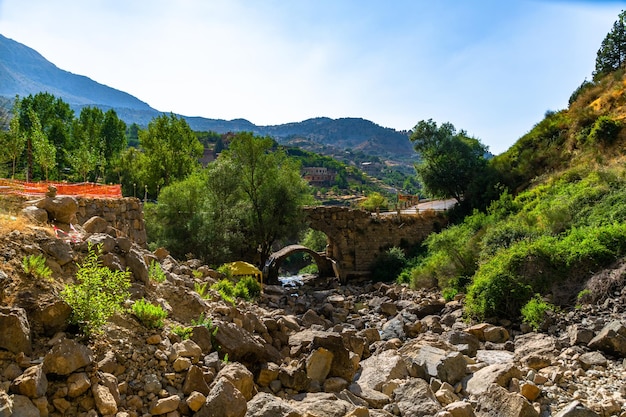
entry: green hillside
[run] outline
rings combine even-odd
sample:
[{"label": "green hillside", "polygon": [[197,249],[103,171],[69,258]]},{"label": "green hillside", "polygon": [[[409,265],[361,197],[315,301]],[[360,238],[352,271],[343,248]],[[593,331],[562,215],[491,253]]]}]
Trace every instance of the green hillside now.
[{"label": "green hillside", "polygon": [[[503,193],[483,211],[477,211],[440,233],[429,237],[423,247],[424,254],[413,261],[413,266],[404,270],[399,279],[416,287],[438,285],[449,299],[460,293],[466,294],[465,312],[468,318],[487,319],[525,319],[538,308],[570,308],[580,303],[601,300],[624,286],[624,278],[619,274],[601,274],[605,269],[621,262],[626,253],[626,133],[624,125],[626,114],[626,74],[622,58],[609,70],[596,68],[593,81],[586,81],[572,94],[568,109],[549,113],[506,152],[490,160],[490,165],[497,173]],[[626,56],[626,42],[614,42],[623,49],[621,56]],[[599,58],[606,50],[602,48],[598,52]]]}]

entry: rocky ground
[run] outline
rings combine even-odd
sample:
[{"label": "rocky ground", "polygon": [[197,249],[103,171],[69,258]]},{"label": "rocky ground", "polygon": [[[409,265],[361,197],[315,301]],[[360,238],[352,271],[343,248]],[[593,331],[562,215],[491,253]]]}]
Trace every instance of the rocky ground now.
[{"label": "rocky ground", "polygon": [[[196,260],[176,261],[163,250],[148,252],[106,228],[100,230],[95,219],[71,239],[58,238],[49,226],[36,226],[6,215],[0,222],[0,306],[0,416],[147,416],[304,417],[427,416],[450,417],[489,416],[626,416],[626,316],[626,293],[617,287],[604,301],[552,315],[540,333],[509,322],[469,323],[462,318],[462,299],[445,303],[438,291],[414,291],[402,286],[353,281],[343,287],[333,280],[316,280],[297,287],[266,286],[256,302],[226,303],[213,291],[205,299],[193,290],[199,284],[215,282],[219,275]],[[66,325],[70,310],[58,296],[64,284],[73,282],[77,263],[86,253],[87,242],[103,244],[102,262],[109,267],[133,271],[130,303],[143,297],[169,311],[164,329],[148,330],[130,313],[115,315],[102,334],[85,340]],[[28,254],[44,254],[54,274],[50,280],[38,280],[24,274],[20,261]],[[158,283],[149,280],[147,265],[157,260],[167,274],[166,282]],[[174,330],[176,326],[191,326],[191,336],[183,340]],[[211,318],[212,327],[190,325],[202,316]]]}]

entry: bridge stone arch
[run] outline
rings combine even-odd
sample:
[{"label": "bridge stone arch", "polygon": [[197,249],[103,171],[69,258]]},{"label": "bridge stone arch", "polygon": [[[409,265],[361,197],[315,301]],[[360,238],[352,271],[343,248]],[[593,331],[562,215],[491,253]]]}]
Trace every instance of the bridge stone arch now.
[{"label": "bridge stone arch", "polygon": [[283,261],[289,256],[295,253],[302,252],[311,255],[318,268],[318,272],[321,277],[329,277],[336,276],[334,269],[334,261],[323,253],[319,253],[311,249],[301,245],[289,245],[276,252],[273,253],[267,261],[263,269],[263,275],[268,283],[275,282],[278,280],[278,271]]},{"label": "bridge stone arch", "polygon": [[358,209],[352,209],[345,207],[337,207],[318,206],[304,208],[310,228],[324,232],[327,238],[326,256],[336,262],[334,266],[336,275],[343,282],[352,277],[369,275],[374,262],[379,254],[394,246],[412,245],[420,243],[432,232],[440,230],[448,222],[444,214],[431,211],[426,211],[415,214],[402,214],[396,213],[374,214]]}]

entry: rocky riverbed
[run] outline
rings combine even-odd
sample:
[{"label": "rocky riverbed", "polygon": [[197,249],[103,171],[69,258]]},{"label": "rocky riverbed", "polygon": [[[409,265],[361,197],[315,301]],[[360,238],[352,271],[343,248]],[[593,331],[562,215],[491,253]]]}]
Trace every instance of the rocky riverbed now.
[{"label": "rocky riverbed", "polygon": [[[446,303],[437,290],[412,290],[403,286],[362,281],[339,285],[335,280],[315,280],[298,287],[265,286],[262,295],[253,302],[226,303],[213,291],[205,299],[193,290],[200,284],[216,282],[220,275],[196,260],[176,261],[163,250],[151,252],[112,232],[87,226],[74,241],[58,238],[46,227],[26,227],[7,231],[0,239],[0,303],[0,416],[105,416],[128,417],[149,416],[300,417],[432,416],[443,417],[500,416],[557,416],[561,417],[626,416],[626,293],[619,288],[600,303],[552,314],[540,332],[504,320],[472,324],[463,319],[463,298]],[[115,315],[102,334],[85,340],[66,325],[70,309],[58,297],[63,285],[73,281],[77,262],[85,255],[87,242],[103,245],[102,262],[109,267],[132,270],[131,302],[144,298],[169,311],[164,329],[148,330],[131,313]],[[38,281],[24,274],[19,263],[27,254],[44,254],[54,273],[52,279]],[[168,278],[160,284],[149,280],[147,264],[158,261]],[[183,340],[174,330],[176,326],[191,326],[191,336]],[[190,324],[201,316],[211,319],[212,327]]]}]

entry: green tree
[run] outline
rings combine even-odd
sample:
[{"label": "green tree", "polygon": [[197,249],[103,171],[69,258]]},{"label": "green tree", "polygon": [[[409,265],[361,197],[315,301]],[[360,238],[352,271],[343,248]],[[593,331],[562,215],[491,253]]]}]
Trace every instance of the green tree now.
[{"label": "green tree", "polygon": [[597,53],[595,69],[593,75],[595,81],[603,76],[621,68],[626,60],[626,11],[621,11],[611,30],[602,41],[601,46]]},{"label": "green tree", "polygon": [[382,209],[384,212],[388,207],[388,201],[383,195],[378,192],[371,192],[364,201],[358,205],[363,209],[372,212],[374,212]]},{"label": "green tree", "polygon": [[45,180],[49,180],[49,172],[56,164],[56,149],[53,144],[49,142],[43,131],[37,115],[32,108],[28,110],[31,128],[29,136],[32,144],[32,151],[34,160],[41,168],[44,173]]},{"label": "green tree", "polygon": [[426,192],[434,197],[445,198],[454,198],[459,203],[468,198],[468,191],[472,189],[472,185],[479,181],[486,171],[487,167],[487,161],[485,157],[488,149],[477,139],[468,137],[465,131],[457,132],[452,123],[443,123],[440,127],[430,118],[428,121],[421,120],[413,129],[410,138],[416,151],[419,155],[421,162],[416,165],[415,169]]},{"label": "green tree", "polygon": [[200,166],[198,161],[203,152],[203,147],[185,120],[174,115],[174,114],[158,116],[150,122],[147,129],[139,132],[140,145],[145,159],[143,163],[143,171],[141,175],[151,194],[157,196],[159,188],[185,178]]},{"label": "green tree", "polygon": [[6,160],[11,161],[11,178],[15,178],[16,169],[18,160],[24,151],[27,139],[25,134],[21,131],[19,121],[19,115],[14,112],[18,112],[20,107],[19,102],[19,98],[16,98],[15,104],[13,108],[14,113],[9,123],[9,128],[8,132],[3,132],[3,134],[0,138],[0,148]]},{"label": "green tree", "polygon": [[67,162],[64,158],[65,155],[64,150],[71,149],[70,133],[72,122],[74,118],[74,113],[69,104],[49,93],[39,93],[27,96],[19,101],[19,111],[15,112],[19,116],[20,130],[27,135],[26,152],[27,178],[32,180],[35,174],[34,169],[34,160],[32,138],[31,133],[33,126],[33,120],[29,113],[29,109],[33,110],[37,116],[40,125],[41,131],[45,136],[48,142],[55,146],[57,158],[55,164],[59,168],[54,171],[60,171],[66,166]]},{"label": "green tree", "polygon": [[275,142],[269,137],[255,137],[252,133],[244,132],[236,135],[232,140],[228,151],[222,152],[221,157],[233,162],[239,177],[239,185],[250,208],[245,214],[245,221],[250,247],[257,250],[260,258],[260,265],[264,264],[272,250],[272,245],[280,239],[297,235],[304,225],[301,207],[304,203],[309,201],[310,195],[308,184],[301,178],[299,165],[282,150],[275,149]]}]

